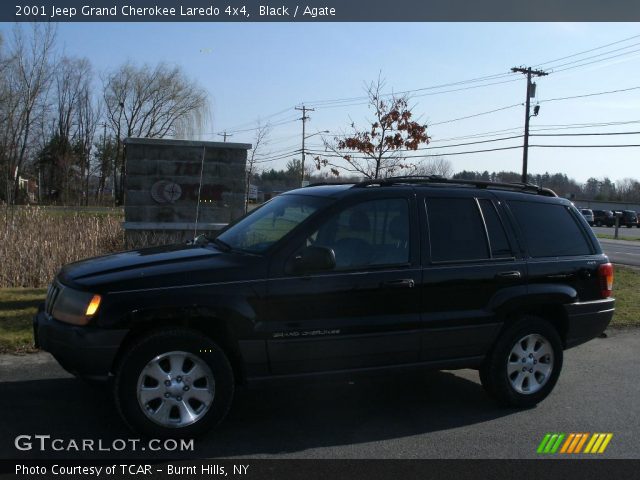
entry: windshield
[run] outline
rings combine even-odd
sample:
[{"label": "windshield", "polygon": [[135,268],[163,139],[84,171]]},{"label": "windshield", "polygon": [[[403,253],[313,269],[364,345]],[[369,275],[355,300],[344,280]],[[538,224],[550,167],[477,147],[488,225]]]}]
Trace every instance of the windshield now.
[{"label": "windshield", "polygon": [[321,207],[327,204],[330,200],[323,198],[313,197],[306,195],[288,195],[277,196],[252,213],[245,217],[218,236],[216,239],[228,245],[231,249],[255,253],[262,253],[313,214]]}]

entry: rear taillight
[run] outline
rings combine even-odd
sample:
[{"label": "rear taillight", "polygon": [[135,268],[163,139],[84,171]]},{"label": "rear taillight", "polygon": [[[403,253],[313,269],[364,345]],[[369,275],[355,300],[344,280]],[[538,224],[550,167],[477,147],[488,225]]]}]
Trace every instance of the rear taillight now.
[{"label": "rear taillight", "polygon": [[614,272],[613,267],[611,263],[607,263],[599,265],[598,272],[598,277],[600,281],[600,285],[601,295],[604,298],[610,297],[612,295],[614,276]]}]

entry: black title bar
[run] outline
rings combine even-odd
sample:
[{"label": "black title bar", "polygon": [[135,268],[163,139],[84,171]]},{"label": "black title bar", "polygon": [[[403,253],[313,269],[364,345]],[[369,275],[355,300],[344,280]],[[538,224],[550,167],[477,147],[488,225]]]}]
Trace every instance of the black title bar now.
[{"label": "black title bar", "polygon": [[627,0],[520,0],[314,0],[300,2],[287,0],[270,2],[265,0],[130,0],[16,0],[0,3],[0,22],[16,22],[49,21],[58,22],[279,22],[477,22],[494,21],[505,22],[548,21],[579,22],[626,21],[640,21],[640,3]]}]

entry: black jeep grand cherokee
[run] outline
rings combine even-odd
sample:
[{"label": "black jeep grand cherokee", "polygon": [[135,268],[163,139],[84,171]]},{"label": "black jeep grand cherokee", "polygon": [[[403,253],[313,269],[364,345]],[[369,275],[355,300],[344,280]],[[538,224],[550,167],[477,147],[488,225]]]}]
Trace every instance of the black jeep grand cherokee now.
[{"label": "black jeep grand cherokee", "polygon": [[36,344],[54,355],[66,370],[83,377],[111,378],[118,409],[130,427],[152,436],[193,436],[221,422],[231,406],[235,385],[276,378],[378,371],[423,367],[435,369],[477,368],[487,393],[503,405],[531,407],[551,393],[562,367],[563,350],[596,337],[606,328],[614,312],[612,267],[582,215],[569,201],[556,197],[553,192],[530,185],[450,181],[438,178],[404,178],[355,184],[311,186],[280,195],[226,228],[215,240],[199,239],[190,244],[144,249],[96,258],[65,266],[51,285],[46,302],[34,320]]}]

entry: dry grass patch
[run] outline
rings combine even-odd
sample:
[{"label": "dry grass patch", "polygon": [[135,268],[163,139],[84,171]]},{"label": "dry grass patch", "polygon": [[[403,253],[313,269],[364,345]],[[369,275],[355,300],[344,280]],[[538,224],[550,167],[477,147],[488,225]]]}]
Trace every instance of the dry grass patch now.
[{"label": "dry grass patch", "polygon": [[3,263],[0,272],[0,288],[15,287],[45,287],[63,265],[83,259],[123,249],[122,217],[118,214],[76,211],[55,211],[42,207],[5,207],[0,212],[0,257]]}]

